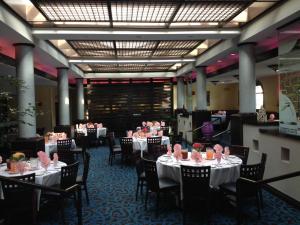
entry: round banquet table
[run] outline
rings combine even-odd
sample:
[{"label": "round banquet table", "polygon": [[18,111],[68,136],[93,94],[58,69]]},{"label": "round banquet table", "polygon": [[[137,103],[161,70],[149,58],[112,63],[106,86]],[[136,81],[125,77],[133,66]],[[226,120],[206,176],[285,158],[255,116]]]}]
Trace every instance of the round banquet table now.
[{"label": "round banquet table", "polygon": [[158,158],[156,163],[157,165],[157,169],[158,177],[165,177],[173,179],[173,180],[181,183],[181,174],[180,165],[193,166],[211,166],[210,185],[213,188],[218,188],[219,185],[226,183],[235,182],[239,178],[240,174],[240,165],[242,164],[242,160],[236,156],[230,155],[227,160],[222,157],[220,164],[218,164],[216,159],[210,160],[206,160],[206,154],[202,152],[203,161],[197,163],[193,160],[190,159],[191,154],[189,151],[188,156],[188,160],[180,160],[178,161],[172,156],[163,155]]},{"label": "round banquet table", "polygon": [[[101,137],[105,137],[107,132],[107,128],[105,127],[101,127],[103,128],[97,128],[97,138]],[[83,133],[86,137],[87,135],[87,130],[86,128],[78,129],[80,128],[76,129],[76,132],[81,133]]]},{"label": "round banquet table", "polygon": [[[30,170],[26,171],[23,175],[34,173],[36,174],[35,179],[35,183],[42,185],[49,186],[55,185],[60,183],[60,177],[61,167],[66,166],[67,164],[59,161],[56,167],[54,167],[52,160],[51,163],[47,170],[47,173],[45,173],[45,169],[41,167],[40,163],[38,163],[38,169],[34,170]],[[7,170],[6,163],[2,163],[0,169],[0,176],[11,177],[20,176],[20,173],[16,173],[12,174],[8,171]],[[41,191],[37,189],[37,194],[38,208],[39,210],[39,204]],[[3,199],[3,194],[1,184],[0,187],[0,199]]]},{"label": "round banquet table", "polygon": [[[133,150],[137,151],[140,150],[141,152],[141,158],[143,155],[143,151],[147,151],[147,138],[137,138],[133,137]],[[162,140],[161,144],[164,145],[170,145],[170,142],[169,137],[165,136],[162,136]]]},{"label": "round banquet table", "polygon": [[[49,157],[50,155],[50,153],[58,151],[57,150],[57,142],[56,140],[54,141],[49,141],[46,143],[45,144],[45,152]],[[74,139],[72,139],[71,149],[75,149],[76,148],[76,144]]]}]

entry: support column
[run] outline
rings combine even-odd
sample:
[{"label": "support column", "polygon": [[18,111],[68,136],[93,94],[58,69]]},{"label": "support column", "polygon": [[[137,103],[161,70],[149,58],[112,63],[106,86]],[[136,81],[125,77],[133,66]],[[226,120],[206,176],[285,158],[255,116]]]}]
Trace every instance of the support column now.
[{"label": "support column", "polygon": [[57,68],[58,72],[58,94],[59,114],[59,125],[70,125],[70,119],[69,100],[69,92],[68,73],[68,68]]},{"label": "support column", "polygon": [[177,78],[177,109],[182,109],[185,103],[185,88],[183,80],[183,78],[179,77],[181,78]]},{"label": "support column", "polygon": [[15,48],[16,64],[16,74],[17,78],[20,82],[17,92],[18,94],[18,120],[19,138],[31,138],[36,136],[36,123],[35,100],[35,93],[34,70],[34,66],[33,51],[34,45],[25,43],[18,43],[14,44]]},{"label": "support column", "polygon": [[255,44],[253,43],[244,43],[239,46],[239,105],[240,113],[255,113],[256,111],[256,91],[255,93],[256,85],[255,62],[255,55],[254,48]]},{"label": "support column", "polygon": [[187,86],[187,110],[188,112],[192,112],[193,111],[192,90],[192,81],[188,79]]},{"label": "support column", "polygon": [[196,83],[196,104],[197,110],[207,110],[207,97],[206,84],[206,80],[205,67],[196,67],[197,78]]},{"label": "support column", "polygon": [[77,119],[80,120],[84,120],[84,92],[83,79],[76,79],[76,83],[77,99]]}]

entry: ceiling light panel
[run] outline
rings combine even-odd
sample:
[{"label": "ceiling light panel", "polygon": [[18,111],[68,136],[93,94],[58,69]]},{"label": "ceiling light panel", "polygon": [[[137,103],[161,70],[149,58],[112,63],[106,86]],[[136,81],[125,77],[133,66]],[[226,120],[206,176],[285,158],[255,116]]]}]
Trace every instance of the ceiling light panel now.
[{"label": "ceiling light panel", "polygon": [[116,48],[119,49],[154,49],[156,45],[157,41],[116,41]]},{"label": "ceiling light panel", "polygon": [[160,41],[158,47],[156,48],[161,49],[192,49],[194,48],[202,42],[198,41]]},{"label": "ceiling light panel", "polygon": [[70,40],[72,41],[68,41],[71,46],[75,49],[114,49],[113,41],[88,41],[90,40],[84,41],[74,41]]},{"label": "ceiling light panel", "polygon": [[167,57],[174,56],[183,56],[189,53],[191,51],[188,49],[173,49],[159,50],[160,49],[156,50],[153,54],[153,56],[163,56]]},{"label": "ceiling light panel", "polygon": [[117,55],[121,57],[147,57],[151,56],[152,52],[151,50],[117,50]]},{"label": "ceiling light panel", "polygon": [[205,1],[187,2],[183,3],[178,12],[174,18],[173,22],[227,22],[237,15],[246,8],[249,4],[253,2],[252,0],[231,0],[229,1]]},{"label": "ceiling light panel", "polygon": [[98,1],[80,0],[76,1],[72,0],[46,0],[42,1],[38,0],[32,0],[35,6],[39,8],[49,21],[109,21],[109,15],[107,1]]},{"label": "ceiling light panel", "polygon": [[112,17],[114,22],[168,22],[174,13],[177,5],[176,1],[157,1],[159,0],[149,1],[142,0],[140,1],[112,1],[111,4]]},{"label": "ceiling light panel", "polygon": [[97,56],[102,57],[100,56],[110,57],[115,56],[115,54],[114,50],[91,50],[79,49],[75,51],[81,56]]}]

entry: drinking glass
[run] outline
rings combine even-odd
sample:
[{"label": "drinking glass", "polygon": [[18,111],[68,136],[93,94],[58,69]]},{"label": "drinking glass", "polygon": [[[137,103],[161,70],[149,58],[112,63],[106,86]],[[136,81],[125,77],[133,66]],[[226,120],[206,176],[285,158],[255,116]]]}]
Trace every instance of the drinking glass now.
[{"label": "drinking glass", "polygon": [[213,158],[214,152],[212,148],[208,147],[207,149],[206,147],[206,159],[208,160],[212,160]]},{"label": "drinking glass", "polygon": [[38,159],[36,158],[31,157],[30,160],[30,166],[32,170],[34,170],[38,169]]},{"label": "drinking glass", "polygon": [[18,172],[22,175],[23,175],[26,169],[26,161],[20,160],[22,161],[18,161],[16,165],[17,167]]},{"label": "drinking glass", "polygon": [[50,164],[50,161],[46,161],[48,162],[41,162],[41,166],[45,169],[44,174],[47,174],[48,173],[47,170]]}]

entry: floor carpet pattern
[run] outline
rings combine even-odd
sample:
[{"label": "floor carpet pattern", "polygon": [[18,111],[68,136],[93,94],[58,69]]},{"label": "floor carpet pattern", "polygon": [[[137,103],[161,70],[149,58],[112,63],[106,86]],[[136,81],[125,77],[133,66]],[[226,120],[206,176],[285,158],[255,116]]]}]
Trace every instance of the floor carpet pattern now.
[{"label": "floor carpet pattern", "polygon": [[[155,198],[150,198],[147,211],[144,210],[144,204],[141,197],[136,202],[135,198],[136,178],[136,172],[134,166],[121,166],[119,159],[114,160],[113,166],[108,165],[108,159],[109,151],[107,147],[102,146],[97,148],[91,149],[89,151],[91,155],[90,171],[88,181],[88,186],[90,199],[90,203],[88,206],[84,195],[82,199],[83,203],[83,221],[84,225],[116,225],[120,224],[137,225],[148,224],[146,225],[171,224],[182,224],[182,215],[180,211],[172,200],[172,198],[162,199],[161,209],[157,218],[155,215]],[[257,213],[256,208],[249,205],[247,208],[247,214],[244,218],[244,224],[255,225],[300,225],[300,210],[294,208],[275,196],[264,190],[264,208],[262,212],[261,220],[257,218]],[[212,225],[231,225],[236,224],[233,209],[225,207],[226,208],[212,209],[211,222]],[[40,224],[47,225],[51,225],[62,224],[55,205],[52,209],[42,210],[40,218]],[[71,201],[66,204],[66,218],[67,224],[77,224],[77,220],[76,211]],[[202,214],[193,213],[189,218],[188,224],[206,224]],[[198,209],[200,213],[204,206],[199,203]]]}]

